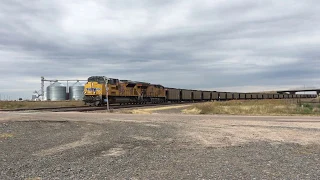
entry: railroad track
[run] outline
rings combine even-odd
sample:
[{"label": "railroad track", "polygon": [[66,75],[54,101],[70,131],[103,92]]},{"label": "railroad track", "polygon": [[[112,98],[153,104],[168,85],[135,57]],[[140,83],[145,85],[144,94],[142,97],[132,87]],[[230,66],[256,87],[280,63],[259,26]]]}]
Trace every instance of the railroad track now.
[{"label": "railroad track", "polygon": [[[107,107],[105,106],[100,107],[90,106],[78,106],[76,107],[53,107],[33,108],[29,108],[11,109],[7,110],[1,109],[0,111],[6,112],[23,111],[40,111],[59,112],[73,112],[71,111],[78,112],[97,111],[107,110]],[[186,104],[190,104],[193,102],[180,102],[178,103],[170,103],[150,104],[143,104],[123,105],[114,104],[116,105],[110,105],[110,110],[115,109],[124,109],[142,107],[149,107],[158,106],[169,105]]]}]

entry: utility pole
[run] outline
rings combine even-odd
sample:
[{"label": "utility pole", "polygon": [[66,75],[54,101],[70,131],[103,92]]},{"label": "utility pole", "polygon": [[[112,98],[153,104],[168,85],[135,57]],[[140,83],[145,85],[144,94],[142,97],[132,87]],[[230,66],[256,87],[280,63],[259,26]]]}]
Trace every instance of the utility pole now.
[{"label": "utility pole", "polygon": [[109,111],[109,105],[108,92],[109,88],[108,90],[108,78],[105,78],[106,94],[107,104],[107,111]]},{"label": "utility pole", "polygon": [[41,100],[44,101],[44,80],[45,80],[43,76],[41,76]]}]

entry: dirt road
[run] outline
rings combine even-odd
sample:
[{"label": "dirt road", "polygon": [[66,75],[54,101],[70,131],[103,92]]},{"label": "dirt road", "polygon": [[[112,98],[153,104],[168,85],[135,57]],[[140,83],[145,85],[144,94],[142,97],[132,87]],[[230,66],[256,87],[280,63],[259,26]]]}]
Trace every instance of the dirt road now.
[{"label": "dirt road", "polygon": [[60,113],[23,112],[18,113],[0,113],[0,157],[1,179],[134,179],[263,179],[281,178],[290,179],[317,179],[320,175],[320,117],[261,117],[198,115],[168,114],[128,114],[106,113],[78,113],[74,112]]}]

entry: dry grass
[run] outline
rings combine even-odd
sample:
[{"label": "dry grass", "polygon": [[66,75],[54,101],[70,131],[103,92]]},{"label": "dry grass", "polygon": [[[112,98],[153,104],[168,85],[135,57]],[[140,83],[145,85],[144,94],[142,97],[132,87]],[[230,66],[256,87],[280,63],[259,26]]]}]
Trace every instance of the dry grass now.
[{"label": "dry grass", "polygon": [[176,106],[166,106],[158,107],[144,108],[132,109],[120,111],[120,113],[137,114],[151,114],[155,111],[167,110],[171,109],[184,108],[191,106],[189,105],[178,105]]},{"label": "dry grass", "polygon": [[13,134],[7,133],[2,133],[4,134],[0,134],[0,140],[2,138],[7,139],[8,138],[12,138],[13,136]]},{"label": "dry grass", "polygon": [[81,101],[42,101],[0,101],[0,109],[9,109],[28,108],[32,108],[51,107],[69,107],[78,106],[82,106],[85,104]]},{"label": "dry grass", "polygon": [[253,100],[249,101],[238,101],[216,102],[209,102],[195,105],[187,109],[183,110],[183,113],[190,114],[219,114],[242,115],[320,115],[320,105],[313,103],[303,103],[305,102],[300,103],[295,100]]}]

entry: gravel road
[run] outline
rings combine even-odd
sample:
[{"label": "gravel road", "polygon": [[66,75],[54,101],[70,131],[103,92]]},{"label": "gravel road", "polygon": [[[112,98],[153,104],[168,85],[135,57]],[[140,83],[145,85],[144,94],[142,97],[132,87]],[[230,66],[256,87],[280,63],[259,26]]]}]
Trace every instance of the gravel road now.
[{"label": "gravel road", "polygon": [[43,113],[35,112],[21,113],[0,113],[0,179],[159,179],[318,179],[320,175],[320,117],[258,117],[164,114],[142,114],[90,113]]}]

